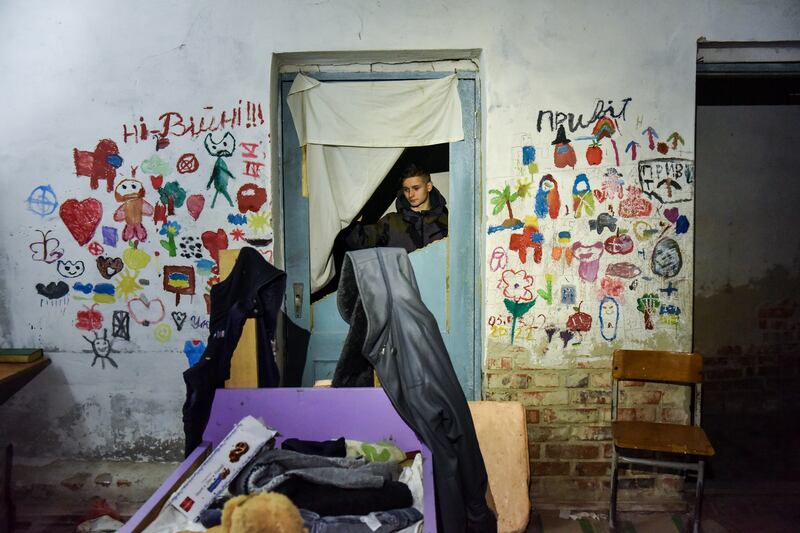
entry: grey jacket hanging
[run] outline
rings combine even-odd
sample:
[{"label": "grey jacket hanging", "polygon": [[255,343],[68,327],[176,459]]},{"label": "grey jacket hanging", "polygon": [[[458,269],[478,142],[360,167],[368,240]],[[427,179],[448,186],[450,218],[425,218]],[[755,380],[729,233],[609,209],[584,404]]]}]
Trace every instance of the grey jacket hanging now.
[{"label": "grey jacket hanging", "polygon": [[400,415],[432,452],[437,511],[438,531],[446,533],[481,532],[496,532],[496,518],[486,504],[487,474],[464,393],[458,381],[435,319],[421,299],[412,267],[405,250],[398,248],[374,248],[347,253],[343,263],[337,297],[340,314],[351,326],[333,377],[333,386],[371,386],[373,366],[387,395]]}]

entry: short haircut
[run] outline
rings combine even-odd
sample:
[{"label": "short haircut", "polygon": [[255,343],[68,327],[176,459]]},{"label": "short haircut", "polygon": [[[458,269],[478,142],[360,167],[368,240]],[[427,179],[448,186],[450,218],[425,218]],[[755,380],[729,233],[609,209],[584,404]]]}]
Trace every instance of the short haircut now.
[{"label": "short haircut", "polygon": [[406,179],[414,177],[418,177],[422,178],[424,183],[428,183],[431,182],[431,177],[430,173],[426,170],[412,163],[407,167],[404,170],[401,175],[400,184]]}]

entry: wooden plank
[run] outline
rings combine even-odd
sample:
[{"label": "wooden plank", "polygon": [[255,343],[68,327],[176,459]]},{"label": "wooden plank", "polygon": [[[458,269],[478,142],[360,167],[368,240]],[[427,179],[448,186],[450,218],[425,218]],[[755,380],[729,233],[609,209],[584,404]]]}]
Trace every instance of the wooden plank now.
[{"label": "wooden plank", "polygon": [[30,381],[50,363],[50,359],[47,356],[30,363],[0,363],[0,405]]},{"label": "wooden plank", "polygon": [[529,494],[530,467],[525,409],[520,402],[492,401],[470,401],[468,403],[480,449],[487,471],[490,493],[493,499],[498,523],[498,531],[508,532],[525,530],[528,523],[531,504]]},{"label": "wooden plank", "polygon": [[699,353],[664,351],[625,350],[618,350],[614,352],[612,374],[614,379],[623,380],[655,381],[681,383],[702,383],[702,357]]},{"label": "wooden plank", "polygon": [[[255,319],[247,319],[244,326],[241,337],[234,352],[231,360],[230,377],[225,383],[226,388],[258,388],[257,343]],[[219,267],[221,280],[225,279],[231,272],[239,254],[239,249],[228,249],[219,251],[220,262]]]},{"label": "wooden plank", "polygon": [[612,423],[612,431],[614,444],[621,448],[666,452],[691,455],[713,456],[715,452],[704,431],[696,426],[642,422],[617,421]]}]

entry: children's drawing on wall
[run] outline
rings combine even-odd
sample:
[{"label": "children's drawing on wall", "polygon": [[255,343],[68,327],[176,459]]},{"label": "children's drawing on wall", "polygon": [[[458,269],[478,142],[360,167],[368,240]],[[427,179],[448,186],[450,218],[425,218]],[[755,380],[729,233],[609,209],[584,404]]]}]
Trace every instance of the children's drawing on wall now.
[{"label": "children's drawing on wall", "polygon": [[[488,185],[487,262],[489,272],[504,272],[497,286],[490,285],[487,306],[491,341],[527,347],[532,358],[556,358],[609,356],[615,348],[690,349],[691,299],[691,280],[687,266],[693,261],[691,233],[693,210],[694,165],[684,139],[677,131],[660,141],[655,124],[643,128],[647,112],[636,111],[638,119],[627,122],[627,112],[636,105],[632,97],[596,100],[591,113],[559,109],[541,109],[531,132],[518,134],[519,141],[512,148],[516,176],[491,178]],[[536,160],[536,154],[553,151],[552,161]],[[526,315],[534,305],[537,310],[535,321]],[[509,298],[510,287],[518,287],[516,297]],[[530,182],[538,187],[529,194]],[[511,229],[507,239],[500,233]]]},{"label": "children's drawing on wall", "polygon": [[558,132],[556,138],[551,143],[554,147],[553,153],[555,166],[560,169],[568,166],[574,168],[577,162],[576,154],[571,144],[571,140],[567,137],[563,126],[559,126]]},{"label": "children's drawing on wall", "polygon": [[[220,106],[200,105],[201,113],[177,111],[138,113],[131,120],[121,117],[119,131],[97,133],[98,141],[85,146],[82,141],[61,156],[64,174],[77,176],[67,182],[45,182],[25,191],[20,198],[31,230],[20,256],[28,258],[36,277],[24,290],[41,305],[54,335],[73,328],[88,334],[62,344],[64,350],[82,351],[88,341],[95,356],[88,366],[124,366],[124,362],[111,356],[119,343],[180,354],[186,342],[196,340],[208,326],[208,292],[219,279],[219,251],[257,241],[260,251],[271,261],[271,222],[268,167],[269,138],[262,104],[243,98]],[[248,181],[237,189],[235,201],[229,187],[235,173],[228,168],[237,168]],[[214,208],[220,195],[228,202],[224,209],[205,209],[209,203]],[[130,166],[130,174],[119,173],[124,161]],[[201,177],[203,169],[210,169],[210,179]],[[192,345],[194,350],[205,348],[201,341]]]},{"label": "children's drawing on wall", "polygon": [[100,180],[105,181],[107,193],[114,189],[114,184],[116,176],[116,170],[122,166],[123,159],[120,155],[117,144],[112,139],[101,139],[93,151],[89,151],[74,149],[73,154],[75,174],[80,177],[89,177],[91,190],[98,190]]},{"label": "children's drawing on wall", "polygon": [[[521,198],[526,198],[530,193],[531,182],[524,180],[518,180],[514,191],[507,183],[502,190],[498,189],[489,190],[491,202],[494,205],[492,214],[497,215],[505,209],[508,215],[500,226],[494,226],[495,230],[504,229],[516,229],[522,226],[522,222],[514,216],[513,210],[511,204]],[[490,226],[490,233],[494,231]]]},{"label": "children's drawing on wall", "polygon": [[212,173],[206,188],[210,189],[213,184],[215,192],[212,200],[211,207],[214,208],[218,194],[222,194],[228,202],[231,207],[233,207],[233,203],[227,189],[229,179],[236,179],[228,168],[223,158],[227,158],[232,156],[236,146],[236,142],[234,138],[230,133],[226,133],[220,141],[214,141],[210,132],[205,139],[205,146],[208,153],[216,158]]},{"label": "children's drawing on wall", "polygon": [[105,369],[105,363],[107,362],[115,368],[119,367],[110,354],[117,351],[113,349],[113,337],[110,341],[107,336],[107,330],[103,328],[103,334],[101,338],[97,331],[94,331],[94,338],[90,338],[84,335],[83,337],[91,346],[91,351],[95,355],[90,366],[94,367],[98,360],[99,360],[103,369]]}]

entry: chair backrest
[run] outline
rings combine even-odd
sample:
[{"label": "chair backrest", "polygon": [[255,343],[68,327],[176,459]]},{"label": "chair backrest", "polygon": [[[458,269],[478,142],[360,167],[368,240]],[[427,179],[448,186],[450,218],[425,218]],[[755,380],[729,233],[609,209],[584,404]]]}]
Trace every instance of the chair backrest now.
[{"label": "chair backrest", "polygon": [[642,381],[670,383],[688,385],[692,390],[690,416],[689,424],[699,426],[701,421],[702,389],[702,373],[703,359],[701,354],[692,352],[632,350],[616,350],[613,355],[612,374],[613,378],[612,395],[612,420],[616,420],[619,400],[619,392],[618,381]]},{"label": "chair backrest", "polygon": [[697,384],[702,383],[702,370],[703,362],[702,355],[697,353],[668,351],[620,350],[616,350],[613,355],[613,365],[612,376],[617,380],[654,381],[689,384]]}]

